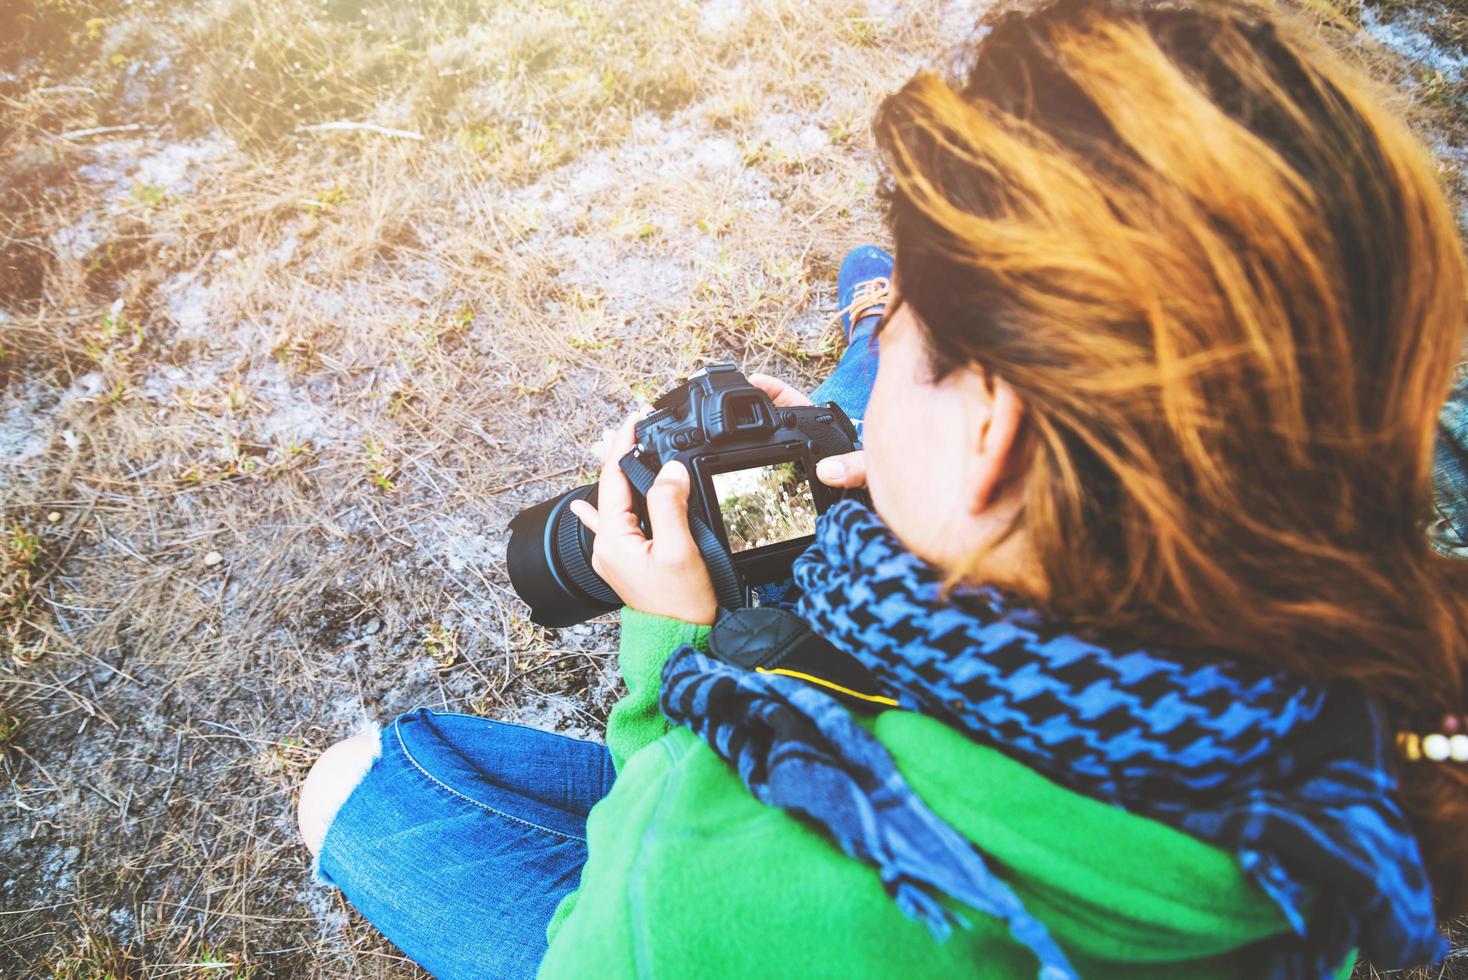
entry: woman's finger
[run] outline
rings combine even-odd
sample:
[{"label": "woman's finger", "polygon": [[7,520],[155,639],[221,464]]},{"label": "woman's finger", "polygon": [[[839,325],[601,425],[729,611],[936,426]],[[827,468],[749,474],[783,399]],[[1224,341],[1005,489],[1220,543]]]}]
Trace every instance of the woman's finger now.
[{"label": "woman's finger", "polygon": [[821,482],[829,486],[847,488],[864,486],[866,482],[866,467],[864,450],[857,450],[849,453],[826,457],[817,462],[816,473]]},{"label": "woman's finger", "polygon": [[674,459],[663,466],[646,496],[649,522],[651,527],[654,548],[661,557],[673,562],[689,558],[696,548],[692,538],[687,515],[687,509],[690,490],[690,478],[686,465]]},{"label": "woman's finger", "polygon": [[597,534],[599,521],[599,515],[597,510],[585,500],[578,499],[571,502],[568,507],[573,513],[593,535]]},{"label": "woman's finger", "polygon": [[637,521],[632,511],[632,488],[617,463],[623,455],[632,448],[634,419],[629,417],[608,439],[598,486],[598,508],[601,518],[608,521],[621,520],[624,514],[634,525]]},{"label": "woman's finger", "polygon": [[755,373],[747,376],[749,382],[766,393],[777,407],[793,407],[808,406],[813,404],[807,396],[785,382],[768,375],[760,373]]}]

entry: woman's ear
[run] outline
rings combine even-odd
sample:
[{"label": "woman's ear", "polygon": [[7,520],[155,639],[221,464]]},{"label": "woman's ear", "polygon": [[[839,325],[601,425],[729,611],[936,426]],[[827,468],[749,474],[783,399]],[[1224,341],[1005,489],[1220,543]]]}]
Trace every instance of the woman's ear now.
[{"label": "woman's ear", "polygon": [[1019,466],[1025,408],[1014,388],[1007,382],[983,368],[978,368],[989,400],[987,417],[979,427],[976,465],[968,495],[970,512],[977,515],[992,507]]}]

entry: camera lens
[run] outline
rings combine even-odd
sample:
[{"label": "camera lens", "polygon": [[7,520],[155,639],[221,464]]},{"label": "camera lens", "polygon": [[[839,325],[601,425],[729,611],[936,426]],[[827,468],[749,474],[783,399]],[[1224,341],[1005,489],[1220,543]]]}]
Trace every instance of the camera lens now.
[{"label": "camera lens", "polygon": [[597,484],[588,484],[523,510],[510,523],[511,536],[507,549],[508,572],[515,592],[531,606],[531,621],[546,627],[563,627],[577,624],[622,606],[621,598],[590,567],[593,536],[569,508],[570,501],[583,498],[595,506],[597,499]]}]

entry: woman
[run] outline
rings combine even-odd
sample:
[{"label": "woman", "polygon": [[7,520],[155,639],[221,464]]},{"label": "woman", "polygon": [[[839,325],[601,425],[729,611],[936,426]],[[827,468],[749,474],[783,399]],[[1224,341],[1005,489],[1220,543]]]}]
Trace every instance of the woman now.
[{"label": "woman", "polygon": [[[864,453],[825,463],[820,475],[835,486],[867,482],[874,509],[843,501],[823,516],[783,604],[872,672],[888,710],[856,710],[797,678],[739,671],[705,653],[719,610],[683,518],[688,474],[670,465],[648,495],[652,540],[638,532],[615,458],[631,441],[630,421],[609,441],[597,508],[577,512],[597,533],[594,565],[626,601],[619,661],[629,691],[610,716],[606,747],[488,720],[420,711],[328,750],[303,789],[300,820],[321,872],[409,955],[439,976],[792,976],[1175,977],[1346,976],[1358,949],[1383,968],[1432,961],[1446,953],[1434,921],[1466,910],[1468,765],[1458,760],[1468,657],[1468,567],[1429,547],[1433,438],[1466,322],[1464,256],[1429,162],[1361,81],[1299,29],[1252,5],[1063,0],[994,19],[959,83],[920,74],[883,103],[873,127],[890,175],[886,191],[896,256],[869,405],[864,404],[875,296],[842,286],[855,338],[826,394],[865,420]],[[781,403],[801,400],[787,385],[759,379]]]}]

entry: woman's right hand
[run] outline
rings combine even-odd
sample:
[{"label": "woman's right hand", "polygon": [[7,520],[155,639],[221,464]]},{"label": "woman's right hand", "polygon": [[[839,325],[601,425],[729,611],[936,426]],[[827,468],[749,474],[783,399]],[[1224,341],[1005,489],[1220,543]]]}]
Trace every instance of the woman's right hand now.
[{"label": "woman's right hand", "polygon": [[[857,450],[852,452],[827,457],[817,461],[816,476],[821,482],[831,487],[846,488],[863,487],[866,481],[865,451]],[[769,375],[756,373],[748,375],[749,382],[766,393],[777,407],[791,407],[808,406],[812,404],[808,396],[784,382]]]}]

